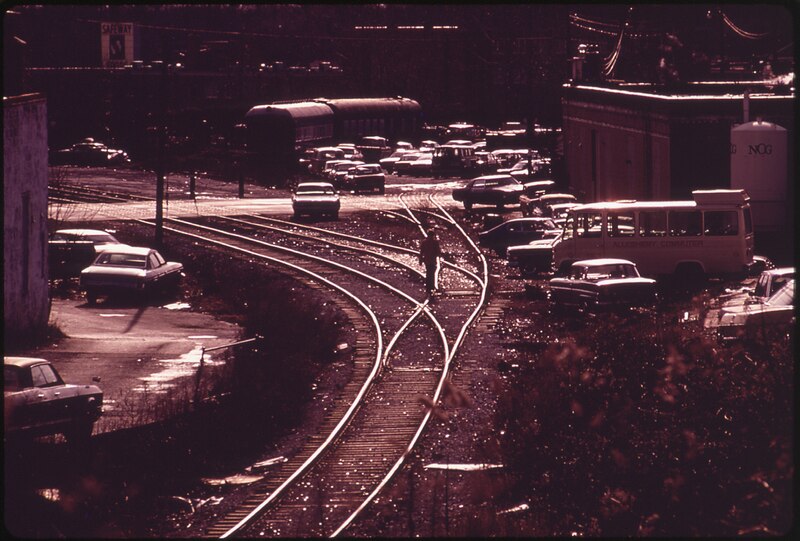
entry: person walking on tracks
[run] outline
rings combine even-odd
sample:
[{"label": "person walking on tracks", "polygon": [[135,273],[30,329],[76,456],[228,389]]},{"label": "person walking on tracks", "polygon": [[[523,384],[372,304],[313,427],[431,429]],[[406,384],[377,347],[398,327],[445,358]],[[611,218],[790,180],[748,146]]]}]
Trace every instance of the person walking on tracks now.
[{"label": "person walking on tracks", "polygon": [[427,295],[430,297],[437,288],[437,282],[439,266],[439,259],[441,256],[441,247],[433,229],[427,229],[425,238],[420,242],[419,259],[420,263],[425,265],[426,271],[426,276],[425,283]]}]

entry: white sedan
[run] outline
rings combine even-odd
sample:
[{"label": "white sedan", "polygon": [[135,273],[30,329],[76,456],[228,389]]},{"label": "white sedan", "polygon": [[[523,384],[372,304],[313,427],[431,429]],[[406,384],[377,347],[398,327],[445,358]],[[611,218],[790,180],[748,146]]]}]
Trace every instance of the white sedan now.
[{"label": "white sedan", "polygon": [[164,292],[176,288],[182,276],[183,264],[176,262],[167,262],[157,250],[150,248],[119,245],[98,255],[93,264],[81,271],[80,280],[80,288],[86,293],[89,304],[94,304],[100,295],[111,295],[123,293],[149,293]]}]

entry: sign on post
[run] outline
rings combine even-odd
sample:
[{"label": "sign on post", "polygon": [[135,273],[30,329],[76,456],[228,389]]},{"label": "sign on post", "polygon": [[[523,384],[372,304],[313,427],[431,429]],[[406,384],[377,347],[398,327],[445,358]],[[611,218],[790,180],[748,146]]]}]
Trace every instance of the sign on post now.
[{"label": "sign on post", "polygon": [[103,67],[121,67],[127,64],[131,64],[134,59],[134,46],[133,23],[105,22],[101,23],[101,57]]}]

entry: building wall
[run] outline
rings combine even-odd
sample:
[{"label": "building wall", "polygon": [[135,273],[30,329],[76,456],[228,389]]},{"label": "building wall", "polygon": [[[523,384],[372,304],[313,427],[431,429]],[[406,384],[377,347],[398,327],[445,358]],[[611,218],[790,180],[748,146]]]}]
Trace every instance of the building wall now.
[{"label": "building wall", "polygon": [[657,112],[593,103],[582,100],[565,100],[562,106],[564,111],[563,124],[566,163],[570,189],[584,201],[666,198],[669,194],[670,162],[664,158],[670,154],[669,122],[666,116]]},{"label": "building wall", "polygon": [[28,94],[4,99],[4,181],[4,306],[5,344],[34,335],[46,329],[49,316],[49,304],[47,253],[47,192],[48,180],[47,157],[47,115],[46,100],[40,94]]},{"label": "building wall", "polygon": [[[730,188],[730,130],[742,117],[742,100],[728,97],[669,96],[621,91],[617,89],[582,87],[565,87],[562,99],[564,143],[569,188],[585,201],[625,199],[658,200],[690,198],[692,189]],[[751,100],[750,116],[790,127],[794,124],[793,96],[775,96],[770,99]],[[793,161],[787,167],[793,171]]]}]

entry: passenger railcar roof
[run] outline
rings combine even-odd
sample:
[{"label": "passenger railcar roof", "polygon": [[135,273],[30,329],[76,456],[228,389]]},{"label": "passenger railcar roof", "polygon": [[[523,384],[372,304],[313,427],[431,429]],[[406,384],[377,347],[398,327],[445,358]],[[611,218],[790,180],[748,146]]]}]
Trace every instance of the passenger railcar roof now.
[{"label": "passenger railcar roof", "polygon": [[246,113],[245,118],[264,117],[290,117],[295,119],[313,117],[333,117],[333,110],[327,104],[316,102],[297,102],[299,103],[258,105],[252,108]]},{"label": "passenger railcar roof", "polygon": [[334,110],[346,114],[373,113],[377,111],[392,112],[400,113],[403,112],[417,112],[421,111],[421,107],[418,102],[407,98],[345,98],[343,99],[327,99],[323,101]]}]

